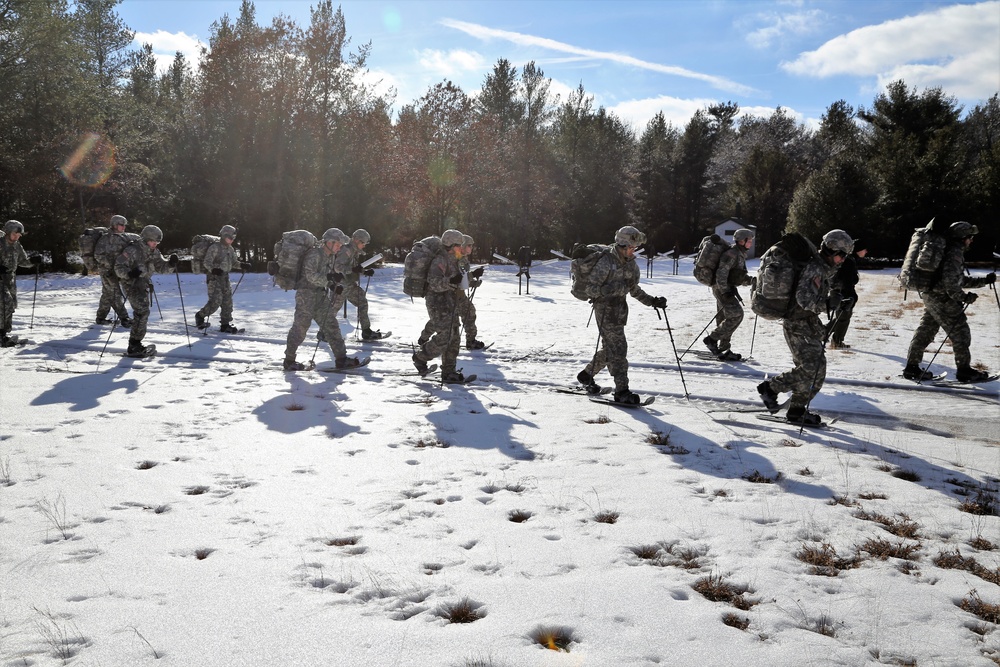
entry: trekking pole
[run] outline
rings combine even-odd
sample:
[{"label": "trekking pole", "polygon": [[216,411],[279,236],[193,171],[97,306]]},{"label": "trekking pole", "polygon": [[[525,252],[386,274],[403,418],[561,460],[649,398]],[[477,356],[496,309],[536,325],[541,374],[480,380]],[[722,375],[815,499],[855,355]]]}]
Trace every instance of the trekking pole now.
[{"label": "trekking pole", "polygon": [[[157,309],[159,313],[161,321],[163,320],[163,316],[162,311],[158,302],[158,298],[156,294],[154,284],[153,286],[152,278],[150,278],[149,285],[149,291],[153,296],[154,302],[156,303]],[[179,283],[179,275],[178,277],[178,285]]]},{"label": "trekking pole", "polygon": [[235,295],[235,294],[239,287],[245,275],[245,271],[241,272],[241,276],[237,283],[233,289],[231,295]]},{"label": "trekking pole", "polygon": [[[596,317],[597,321],[598,332],[597,341],[595,345],[595,349],[594,356],[596,356],[600,348],[601,341],[602,335],[600,318]],[[591,316],[596,316],[596,310],[595,307],[592,307]],[[588,328],[590,320],[588,317]]]},{"label": "trekking pole", "polygon": [[[186,315],[186,311],[184,305],[183,296],[179,274],[175,271],[175,275],[177,280],[179,296],[182,309],[182,313],[188,344],[188,348],[191,349],[191,343]],[[157,303],[158,309],[160,305]],[[152,282],[149,283],[152,287]],[[162,312],[161,314],[161,320],[162,318]],[[153,291],[155,297],[155,290],[154,292]]]},{"label": "trekking pole", "polygon": [[[950,337],[946,330],[945,334],[946,334],[939,347],[932,357],[926,368],[922,369],[922,371],[920,375],[916,381],[919,385],[922,381],[923,373],[928,372],[930,367],[940,352],[943,348],[944,344]],[[963,307],[962,312],[965,313],[967,309],[970,304],[966,303]]]},{"label": "trekking pole", "polygon": [[[322,341],[319,334],[323,334],[323,329],[329,316],[329,313],[336,310],[334,302],[336,295],[335,291],[331,294],[328,287],[323,294],[330,300],[330,306],[326,309],[322,322],[318,322],[319,326],[319,331],[312,356],[310,360],[310,365],[315,367],[315,357],[318,351],[319,346]],[[345,301],[345,312],[346,310],[346,299]],[[332,348],[332,343],[328,341],[326,342],[331,343],[331,350]],[[325,334],[321,337],[325,339]]]},{"label": "trekking pole", "polygon": [[[666,308],[663,308],[663,316],[668,332],[671,343],[677,362],[678,369],[686,399],[690,400],[689,395],[684,378],[680,360],[680,356],[678,356],[672,332],[666,312]],[[659,314],[660,309],[654,308],[659,318]]]},{"label": "trekking pole", "polygon": [[33,294],[31,316],[29,324],[29,330],[33,329],[33,318],[34,314],[38,283],[39,275],[40,264],[36,264],[36,273],[34,283],[34,290]]},{"label": "trekking pole", "polygon": [[720,308],[717,312],[709,321],[685,351],[681,354],[679,358],[683,358],[692,348],[698,341],[712,323],[717,319],[719,315],[723,312],[724,308]]},{"label": "trekking pole", "polygon": [[99,367],[102,359],[111,337],[119,321],[117,314],[116,314],[111,327],[108,337],[102,350],[99,356],[98,362],[95,368],[95,372],[99,371]]},{"label": "trekking pole", "polygon": [[752,355],[755,338],[755,336],[757,325],[757,321],[759,318],[759,316],[755,315],[752,333],[751,343],[748,355],[748,358],[753,356]]}]

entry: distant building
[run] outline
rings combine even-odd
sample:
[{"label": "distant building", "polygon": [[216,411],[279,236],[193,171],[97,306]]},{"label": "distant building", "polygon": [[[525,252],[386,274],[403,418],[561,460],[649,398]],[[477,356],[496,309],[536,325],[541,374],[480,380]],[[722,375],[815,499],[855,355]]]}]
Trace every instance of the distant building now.
[{"label": "distant building", "polygon": [[[756,226],[746,224],[738,218],[730,218],[714,227],[714,233],[731,245],[734,243],[733,235],[737,230],[744,229],[749,229],[756,235]],[[747,259],[756,257],[756,236],[747,253]]]}]

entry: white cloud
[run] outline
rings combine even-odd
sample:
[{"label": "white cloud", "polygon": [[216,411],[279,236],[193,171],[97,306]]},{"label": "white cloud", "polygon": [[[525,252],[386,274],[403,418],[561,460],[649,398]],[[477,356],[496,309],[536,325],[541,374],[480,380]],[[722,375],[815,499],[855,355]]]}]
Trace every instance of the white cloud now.
[{"label": "white cloud", "polygon": [[431,49],[425,49],[417,53],[420,66],[433,75],[440,77],[451,77],[471,71],[480,71],[484,69],[486,62],[485,58],[477,52],[458,49],[453,49],[446,52],[441,50]]},{"label": "white cloud", "polygon": [[968,98],[987,98],[1000,88],[1000,2],[992,1],[971,5],[954,5],[933,11],[858,29],[830,40],[814,51],[802,53],[795,61],[782,63],[782,68],[793,74],[823,78],[841,75],[878,77],[880,84],[903,77],[908,85],[920,87],[939,86],[946,92]]},{"label": "white cloud", "polygon": [[695,112],[718,101],[711,99],[684,99],[661,95],[657,97],[625,101],[606,108],[624,121],[630,123],[637,133],[641,134],[650,120],[658,113],[662,111],[667,122],[681,130],[688,123]]},{"label": "white cloud", "polygon": [[190,36],[183,32],[171,33],[161,30],[152,33],[136,32],[133,42],[138,45],[151,44],[157,63],[157,70],[162,73],[168,70],[174,59],[177,51],[182,52],[192,68],[196,67],[200,59],[200,49],[203,44],[196,36]]},{"label": "white cloud", "polygon": [[733,93],[744,94],[751,94],[755,91],[750,87],[718,76],[697,72],[676,66],[659,64],[641,60],[624,54],[594,50],[578,47],[551,39],[491,28],[479,25],[451,19],[445,19],[440,22],[447,27],[455,29],[482,40],[501,39],[518,45],[535,47],[606,61],[680,77],[702,81],[718,89]]},{"label": "white cloud", "polygon": [[788,35],[802,35],[814,32],[818,29],[820,23],[824,20],[825,14],[819,10],[811,10],[809,11],[782,15],[772,14],[759,17],[761,21],[768,23],[766,26],[759,28],[748,33],[746,39],[751,46],[758,49],[766,49],[771,47],[774,42]]}]

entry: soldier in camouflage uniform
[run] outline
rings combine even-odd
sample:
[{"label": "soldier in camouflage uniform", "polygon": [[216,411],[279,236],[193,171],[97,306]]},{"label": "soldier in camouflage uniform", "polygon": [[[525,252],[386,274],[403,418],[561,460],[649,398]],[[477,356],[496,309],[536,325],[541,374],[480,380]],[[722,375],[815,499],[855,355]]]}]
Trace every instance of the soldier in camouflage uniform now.
[{"label": "soldier in camouflage uniform", "polygon": [[377,340],[383,337],[380,330],[372,331],[369,316],[369,307],[365,290],[360,287],[360,276],[374,276],[374,269],[361,267],[361,261],[366,246],[370,241],[370,235],[365,229],[358,229],[352,235],[348,242],[344,244],[337,253],[334,266],[336,272],[343,274],[345,278],[342,291],[337,298],[336,305],[336,310],[343,306],[344,300],[348,301],[357,308],[359,322],[362,332],[362,340]]},{"label": "soldier in camouflage uniform", "polygon": [[29,258],[19,242],[20,237],[25,233],[23,224],[15,220],[10,220],[5,223],[3,230],[4,234],[0,242],[0,347],[10,347],[16,344],[16,339],[9,335],[12,328],[12,318],[17,306],[16,287],[16,272],[19,267],[30,267],[41,263],[41,255],[36,255]]},{"label": "soldier in camouflage uniform", "polygon": [[939,278],[931,289],[919,292],[926,309],[911,340],[903,373],[906,378],[917,380],[930,378],[932,374],[922,370],[919,365],[926,348],[942,327],[951,341],[957,368],[956,377],[960,382],[983,382],[989,374],[971,367],[971,335],[965,311],[967,305],[973,303],[978,295],[971,292],[962,292],[963,288],[975,288],[995,284],[996,274],[992,272],[981,278],[973,278],[964,274],[964,255],[979,230],[976,226],[963,221],[950,225],[948,242],[939,270]]},{"label": "soldier in camouflage uniform", "polygon": [[744,311],[737,287],[752,284],[746,268],[746,254],[753,242],[754,234],[750,229],[739,229],[734,234],[734,245],[722,253],[714,275],[712,293],[716,300],[718,313],[717,318],[717,326],[703,341],[707,348],[722,361],[739,361],[743,356],[731,351],[731,337],[744,319]]},{"label": "soldier in camouflage uniform", "polygon": [[839,316],[833,326],[831,334],[830,349],[850,349],[850,345],[844,342],[845,337],[851,322],[854,308],[859,299],[856,288],[860,278],[855,257],[864,258],[868,251],[860,241],[856,240],[853,253],[846,258],[833,279],[833,290],[840,293],[841,297],[846,300],[840,310]]},{"label": "soldier in camouflage uniform", "polygon": [[791,392],[786,416],[790,422],[809,424],[821,424],[820,416],[808,411],[807,406],[822,387],[826,373],[825,346],[829,328],[820,321],[819,314],[824,312],[831,313],[840,307],[840,295],[831,295],[831,282],[839,267],[853,250],[853,240],[844,230],[832,230],[825,235],[820,249],[799,273],[794,300],[782,322],[784,337],[792,356],[794,368],[759,384],[757,389],[766,407],[774,413],[779,409],[778,393]]},{"label": "soldier in camouflage uniform", "polygon": [[419,374],[426,374],[428,370],[427,362],[437,357],[442,356],[442,382],[447,383],[464,383],[465,377],[456,367],[460,343],[459,322],[457,315],[458,294],[468,288],[468,278],[459,266],[463,236],[461,232],[450,228],[441,235],[444,250],[434,257],[428,269],[425,300],[429,321],[425,329],[433,332],[428,341],[411,357]]},{"label": "soldier in camouflage uniform", "polygon": [[162,231],[156,226],[148,225],[140,232],[140,240],[129,243],[121,252],[115,262],[114,269],[126,291],[126,295],[133,308],[133,315],[126,357],[144,357],[155,351],[155,346],[145,346],[142,342],[147,330],[147,324],[150,311],[150,292],[153,273],[171,273],[179,262],[176,254],[171,254],[168,261],[156,248],[164,237]]},{"label": "soldier in camouflage uniform", "polygon": [[195,313],[196,326],[200,329],[207,328],[207,318],[221,307],[221,318],[219,330],[224,333],[237,333],[238,329],[232,325],[233,308],[232,291],[229,273],[235,269],[246,271],[251,265],[239,261],[238,255],[233,245],[238,231],[232,225],[224,225],[219,232],[220,240],[210,245],[206,250],[202,264],[203,270],[206,274],[208,301],[200,310]]},{"label": "soldier in camouflage uniform", "polygon": [[[486,345],[477,338],[478,329],[476,324],[477,314],[476,309],[467,292],[461,291],[456,294],[457,302],[456,308],[462,325],[465,329],[466,341],[466,349],[471,350],[483,349]],[[463,244],[461,248],[461,256],[458,261],[459,267],[462,272],[468,275],[469,288],[473,290],[482,284],[483,267],[479,267],[475,271],[471,271],[471,263],[469,259],[474,247],[474,241],[471,236],[463,234]],[[430,338],[433,332],[429,321],[418,339],[418,345],[424,345]]]},{"label": "soldier in camouflage uniform", "polygon": [[126,245],[132,241],[124,235],[128,220],[123,216],[114,214],[109,223],[109,231],[100,238],[94,248],[94,258],[99,266],[102,289],[95,322],[102,325],[111,324],[112,320],[108,319],[109,312],[113,309],[123,327],[131,327],[132,321],[128,314],[124,301],[121,282],[116,273],[114,265],[118,257]]},{"label": "soldier in camouflage uniform", "polygon": [[624,331],[628,316],[628,307],[625,296],[630,295],[644,305],[656,308],[666,308],[666,298],[650,296],[638,286],[639,270],[634,258],[637,247],[645,242],[645,235],[634,227],[626,225],[617,231],[614,245],[609,248],[597,262],[590,274],[586,292],[592,302],[602,344],[590,363],[577,376],[578,381],[586,387],[589,393],[600,393],[593,377],[607,367],[615,382],[614,400],[624,403],[636,404],[640,402],[639,396],[629,390],[627,350],[627,342]]},{"label": "soldier in camouflage uniform", "polygon": [[334,356],[337,368],[348,368],[358,366],[361,362],[356,358],[349,358],[336,316],[337,310],[333,301],[343,292],[343,275],[335,271],[334,266],[336,254],[350,239],[338,228],[329,228],[322,236],[321,245],[308,250],[303,257],[301,275],[296,285],[295,308],[292,325],[287,335],[285,355],[283,366],[286,371],[307,370],[306,364],[295,361],[297,349],[305,339],[313,320],[317,323]]}]

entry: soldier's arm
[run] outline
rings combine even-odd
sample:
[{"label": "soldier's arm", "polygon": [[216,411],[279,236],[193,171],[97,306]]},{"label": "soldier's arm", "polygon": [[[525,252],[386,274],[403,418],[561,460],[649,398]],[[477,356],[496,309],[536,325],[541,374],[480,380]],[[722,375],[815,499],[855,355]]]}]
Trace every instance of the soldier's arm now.
[{"label": "soldier's arm", "polygon": [[221,242],[217,242],[211,244],[206,251],[202,265],[202,273],[210,273],[211,269],[216,268],[222,268],[221,263],[222,254],[220,251]]},{"label": "soldier's arm", "polygon": [[728,250],[722,253],[715,275],[714,286],[723,291],[730,289],[729,280],[729,275],[734,263],[734,253]]},{"label": "soldier's arm", "polygon": [[427,282],[427,287],[430,291],[439,292],[444,292],[452,290],[456,287],[449,282],[448,268],[449,263],[446,257],[439,255],[432,260],[428,271]]},{"label": "soldier's arm", "polygon": [[814,263],[810,263],[802,270],[795,294],[796,303],[805,310],[819,314],[826,311],[826,295],[822,273]]},{"label": "soldier's arm", "polygon": [[963,273],[964,265],[962,247],[957,245],[948,246],[945,256],[942,260],[941,273],[937,288],[951,298],[958,301],[962,301],[964,296],[962,289],[966,277]]}]

